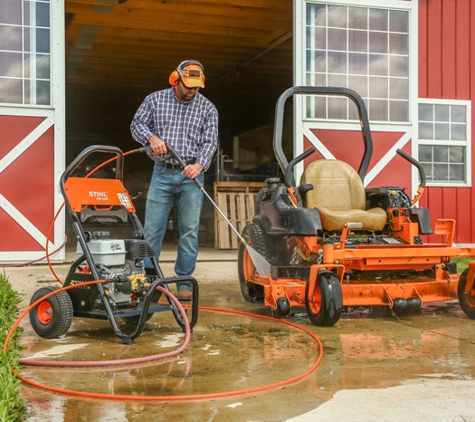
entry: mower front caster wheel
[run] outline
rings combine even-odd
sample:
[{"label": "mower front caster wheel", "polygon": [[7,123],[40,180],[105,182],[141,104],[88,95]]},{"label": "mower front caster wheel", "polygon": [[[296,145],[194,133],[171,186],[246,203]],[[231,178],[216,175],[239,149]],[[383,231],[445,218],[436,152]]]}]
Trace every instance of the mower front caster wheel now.
[{"label": "mower front caster wheel", "polygon": [[279,298],[276,303],[276,309],[275,311],[277,316],[281,318],[285,317],[289,314],[291,309],[290,304],[287,298]]},{"label": "mower front caster wheel", "polygon": [[343,307],[343,298],[341,286],[338,278],[331,271],[319,271],[312,295],[309,297],[311,279],[306,285],[306,291],[305,293],[307,314],[313,324],[319,326],[332,326],[336,324],[340,318]]},{"label": "mower front caster wheel", "polygon": [[[58,338],[66,333],[69,329],[71,325],[73,316],[73,306],[69,294],[64,290],[45,299],[30,310],[29,317],[31,324],[34,330],[40,337],[48,339]],[[30,305],[45,296],[60,289],[52,286],[48,286],[39,289],[33,294]]]}]

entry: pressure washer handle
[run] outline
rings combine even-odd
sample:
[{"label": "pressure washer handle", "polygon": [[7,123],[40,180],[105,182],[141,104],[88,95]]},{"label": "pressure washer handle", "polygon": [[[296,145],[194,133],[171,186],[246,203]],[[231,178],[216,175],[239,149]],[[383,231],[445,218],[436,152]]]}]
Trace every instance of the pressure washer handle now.
[{"label": "pressure washer handle", "polygon": [[[187,165],[180,156],[170,144],[166,144],[167,148],[171,154],[178,162],[183,169],[187,166]],[[201,182],[196,178],[194,179],[193,179],[198,188],[203,189],[203,186]]]},{"label": "pressure washer handle", "polygon": [[[168,150],[171,154],[178,162],[180,166],[184,169],[186,166],[186,164],[180,156],[170,144],[166,144],[166,146]],[[150,144],[139,149],[139,152],[146,153],[151,159],[155,161]],[[202,184],[197,178],[193,179],[198,188],[203,189],[203,185]]]}]

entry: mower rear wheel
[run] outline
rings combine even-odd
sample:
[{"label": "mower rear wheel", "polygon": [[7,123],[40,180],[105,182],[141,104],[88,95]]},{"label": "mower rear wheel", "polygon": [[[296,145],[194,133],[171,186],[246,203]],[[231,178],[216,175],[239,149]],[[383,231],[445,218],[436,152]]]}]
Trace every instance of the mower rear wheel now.
[{"label": "mower rear wheel", "polygon": [[[264,297],[264,291],[263,286],[249,282],[256,270],[254,263],[245,245],[241,243],[238,253],[238,275],[242,294],[245,300],[249,302],[262,302]],[[267,259],[267,251],[265,239],[263,231],[259,224],[251,223],[246,225],[241,236],[246,240],[248,246],[252,247],[255,251]]]},{"label": "mower rear wheel", "polygon": [[[71,325],[73,316],[73,307],[71,299],[69,295],[66,291],[62,291],[47,298],[30,310],[29,317],[31,324],[34,330],[40,337],[48,339],[57,338],[65,334],[69,329]],[[48,286],[39,289],[33,294],[30,305],[46,295],[60,289],[52,286]]]},{"label": "mower rear wheel", "polygon": [[318,326],[332,326],[337,323],[340,318],[343,306],[343,298],[341,286],[338,278],[331,271],[319,271],[314,291],[311,297],[309,297],[309,292],[310,280],[306,285],[306,307],[308,316],[312,323]]},{"label": "mower rear wheel", "polygon": [[[458,297],[461,308],[466,315],[470,318],[475,320],[475,297],[470,295],[468,291],[467,293],[465,290],[468,278],[468,268],[462,272],[459,280],[458,287]],[[475,288],[475,284],[472,288],[472,292]]]}]

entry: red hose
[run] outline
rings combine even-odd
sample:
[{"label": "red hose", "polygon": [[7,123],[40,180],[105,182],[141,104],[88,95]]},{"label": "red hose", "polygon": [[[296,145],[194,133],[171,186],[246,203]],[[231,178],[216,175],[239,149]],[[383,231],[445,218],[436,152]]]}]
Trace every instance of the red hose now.
[{"label": "red hose", "polygon": [[[58,388],[49,386],[36,382],[16,373],[12,368],[12,370],[20,380],[32,386],[53,392],[88,398],[116,400],[149,401],[183,402],[198,401],[223,398],[261,393],[272,390],[295,384],[303,380],[316,370],[322,360],[323,354],[323,347],[321,342],[317,336],[305,328],[291,322],[270,317],[246,312],[209,307],[199,307],[199,309],[204,310],[245,316],[273,321],[284,324],[302,331],[311,337],[317,345],[319,354],[311,367],[305,371],[295,376],[285,380],[261,386],[245,389],[221,392],[201,394],[169,396],[125,395],[118,395],[102,393],[94,393]],[[7,351],[7,344],[12,333],[26,313],[26,310],[20,317],[8,334],[3,351]],[[28,365],[28,360],[26,359],[21,361],[23,365]],[[100,362],[100,366],[104,366],[104,362]]]}]

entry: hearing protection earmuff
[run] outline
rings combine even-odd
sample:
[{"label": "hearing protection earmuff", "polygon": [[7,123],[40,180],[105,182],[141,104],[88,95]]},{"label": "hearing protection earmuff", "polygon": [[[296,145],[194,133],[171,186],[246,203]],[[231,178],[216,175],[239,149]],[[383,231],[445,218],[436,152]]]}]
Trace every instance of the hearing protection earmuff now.
[{"label": "hearing protection earmuff", "polygon": [[181,62],[176,69],[171,73],[169,77],[169,81],[170,85],[175,86],[177,86],[179,81],[183,76],[184,70],[187,66],[192,65],[197,65],[201,68],[203,75],[203,84],[205,81],[204,71],[204,67],[199,61],[193,60],[187,60],[182,62]]}]

